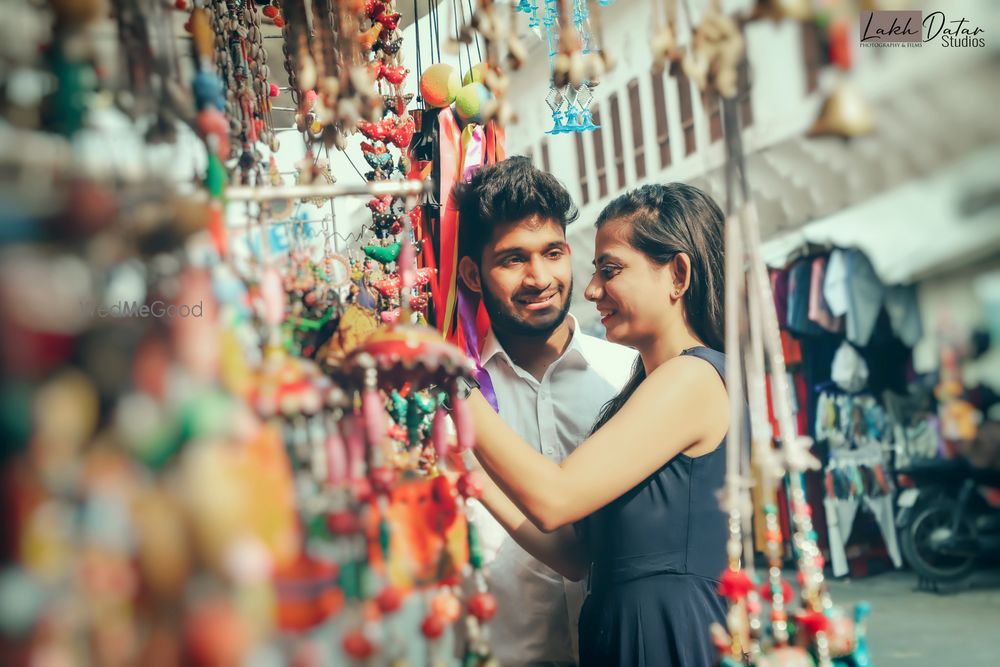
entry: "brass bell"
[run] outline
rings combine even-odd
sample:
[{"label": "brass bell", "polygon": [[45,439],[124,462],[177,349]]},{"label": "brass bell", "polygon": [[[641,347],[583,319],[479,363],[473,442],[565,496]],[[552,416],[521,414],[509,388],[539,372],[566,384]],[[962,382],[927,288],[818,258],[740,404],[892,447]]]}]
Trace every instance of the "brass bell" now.
[{"label": "brass bell", "polygon": [[820,113],[809,133],[812,136],[833,135],[848,138],[865,135],[871,132],[875,125],[874,114],[868,102],[856,87],[846,81],[841,81],[824,103]]}]

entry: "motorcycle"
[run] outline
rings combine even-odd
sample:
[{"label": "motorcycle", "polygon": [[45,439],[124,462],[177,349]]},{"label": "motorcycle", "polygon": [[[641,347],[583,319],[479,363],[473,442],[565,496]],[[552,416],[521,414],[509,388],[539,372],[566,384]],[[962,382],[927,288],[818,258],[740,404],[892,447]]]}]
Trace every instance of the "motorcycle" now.
[{"label": "motorcycle", "polygon": [[935,587],[940,584],[958,584],[970,576],[980,558],[1000,555],[1000,511],[987,501],[986,492],[1000,490],[1000,470],[976,468],[961,458],[916,463],[898,472],[904,485],[912,481],[912,486],[903,490],[897,500],[897,525],[903,557],[921,578],[921,583]]}]

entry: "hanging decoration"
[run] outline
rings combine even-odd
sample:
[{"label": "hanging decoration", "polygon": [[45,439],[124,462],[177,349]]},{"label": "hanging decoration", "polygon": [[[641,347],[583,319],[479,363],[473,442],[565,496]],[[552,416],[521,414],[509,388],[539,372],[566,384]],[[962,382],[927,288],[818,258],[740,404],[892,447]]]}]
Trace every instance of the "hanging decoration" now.
[{"label": "hanging decoration", "polygon": [[[178,0],[168,12],[184,13],[189,39],[176,40],[162,3],[115,1],[125,84],[104,76],[90,59],[91,49],[67,48],[105,15],[101,2],[59,9],[54,40],[41,31],[24,40],[23,62],[56,74],[49,99],[37,101],[39,126],[20,161],[39,154],[54,165],[29,193],[41,212],[24,223],[24,260],[0,272],[0,298],[6,302],[28,270],[59,313],[25,325],[28,300],[0,317],[3,340],[23,342],[24,422],[16,430],[26,451],[3,469],[5,492],[14,497],[13,544],[5,531],[0,568],[0,633],[17,661],[51,660],[68,664],[130,664],[158,660],[178,664],[343,664],[352,659],[419,665],[451,660],[459,624],[467,640],[463,665],[495,665],[487,636],[497,603],[488,591],[478,534],[465,504],[481,492],[474,472],[445,463],[449,450],[471,448],[471,424],[454,384],[474,371],[466,356],[427,325],[439,277],[430,257],[439,239],[416,204],[410,149],[417,132],[395,4],[289,0],[279,3]],[[149,143],[181,142],[176,122],[190,123],[197,133],[194,183],[116,173],[105,184],[73,177],[74,137],[86,133],[93,106],[113,94]],[[494,91],[501,74],[480,66],[454,86],[454,179],[503,156]],[[335,196],[366,193],[371,220],[360,235],[338,236],[333,211],[317,223],[311,217]],[[291,171],[281,171],[272,101],[286,94],[306,153]],[[143,289],[131,315],[110,323],[91,313],[59,320],[89,298],[97,310],[120,289],[137,282]],[[360,156],[370,169],[363,186],[340,182],[327,153],[357,134]],[[289,85],[273,83],[264,45],[268,39],[281,39]],[[22,11],[49,23],[51,9],[37,3]],[[172,192],[193,186],[201,188],[189,199]],[[355,244],[341,255],[336,238]],[[281,245],[270,231],[284,227]]]},{"label": "hanging decoration", "polygon": [[[545,37],[550,62],[551,82],[546,101],[551,111],[554,125],[549,134],[590,131],[598,128],[593,122],[590,106],[593,100],[593,92],[604,73],[613,66],[609,54],[598,46],[599,30],[592,30],[589,10],[585,0],[544,0],[544,15],[540,22],[545,30]],[[532,6],[532,23],[537,22]]]},{"label": "hanging decoration", "polygon": [[[698,82],[721,96],[727,154],[726,173],[727,208],[726,233],[726,315],[727,383],[732,409],[726,458],[726,483],[722,500],[729,517],[728,568],[720,577],[720,592],[730,603],[726,627],[714,626],[711,632],[720,652],[720,665],[817,664],[821,667],[871,665],[863,632],[868,606],[860,603],[852,620],[833,605],[824,580],[821,556],[801,475],[819,464],[809,452],[811,438],[799,435],[792,411],[786,371],[769,279],[760,251],[760,233],[747,184],[738,110],[734,101],[733,70],[742,57],[743,45],[738,30],[729,29],[717,3],[713,3],[695,32],[684,66]],[[786,476],[790,491],[793,540],[800,591],[797,605],[792,587],[782,576],[781,537],[774,498],[777,484]],[[750,498],[751,465],[757,468],[765,505],[765,539],[768,568],[766,581],[759,583],[753,570],[753,546],[750,539],[752,508]],[[769,374],[779,431],[773,434],[768,420],[769,395],[765,385],[765,374]],[[741,443],[751,441],[749,456]],[[749,405],[748,419],[743,406]]]}]

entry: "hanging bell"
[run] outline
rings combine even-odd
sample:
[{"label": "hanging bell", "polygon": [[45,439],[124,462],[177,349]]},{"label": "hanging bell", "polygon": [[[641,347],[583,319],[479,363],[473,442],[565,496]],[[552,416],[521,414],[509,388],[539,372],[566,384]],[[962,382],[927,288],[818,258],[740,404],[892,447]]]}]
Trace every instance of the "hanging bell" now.
[{"label": "hanging bell", "polygon": [[874,115],[870,105],[858,89],[846,81],[841,81],[824,103],[819,116],[809,132],[810,136],[832,135],[848,138],[866,135],[873,131],[875,124]]}]

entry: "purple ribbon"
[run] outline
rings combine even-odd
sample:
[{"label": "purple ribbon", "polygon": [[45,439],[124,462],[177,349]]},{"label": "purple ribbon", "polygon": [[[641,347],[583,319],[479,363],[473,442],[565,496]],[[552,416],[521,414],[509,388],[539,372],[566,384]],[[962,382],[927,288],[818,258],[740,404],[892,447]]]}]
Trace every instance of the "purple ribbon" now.
[{"label": "purple ribbon", "polygon": [[464,336],[467,356],[472,359],[475,365],[474,375],[482,394],[495,411],[499,412],[498,402],[491,379],[487,371],[481,366],[476,327],[476,316],[479,305],[479,296],[467,288],[461,280],[458,280],[458,308],[459,320]]}]

